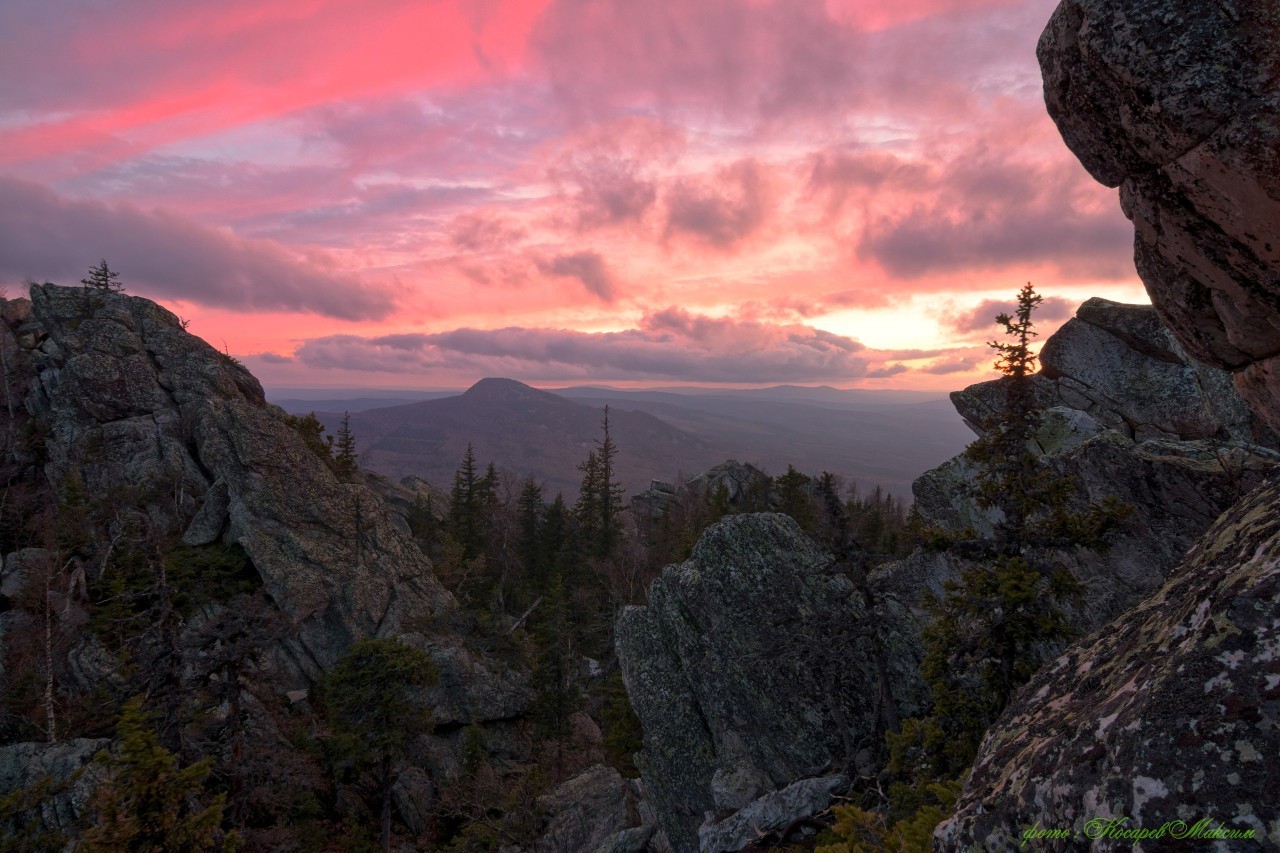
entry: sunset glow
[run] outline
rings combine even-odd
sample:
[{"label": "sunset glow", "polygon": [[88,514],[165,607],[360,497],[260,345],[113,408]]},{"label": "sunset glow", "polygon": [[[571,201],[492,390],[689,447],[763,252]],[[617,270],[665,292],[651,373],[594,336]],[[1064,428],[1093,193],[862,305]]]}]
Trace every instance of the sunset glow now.
[{"label": "sunset glow", "polygon": [[12,297],[26,278],[74,284],[102,257],[119,270],[129,292],[157,299],[191,322],[190,330],[243,359],[267,386],[462,387],[488,375],[541,383],[786,383],[950,389],[990,375],[991,318],[1026,280],[1048,297],[1040,326],[1051,331],[1087,296],[1146,301],[1131,261],[1132,232],[1112,192],[1094,183],[1063,145],[1043,106],[1034,44],[1057,0],[231,0],[207,4],[8,0],[0,12],[0,275]]}]

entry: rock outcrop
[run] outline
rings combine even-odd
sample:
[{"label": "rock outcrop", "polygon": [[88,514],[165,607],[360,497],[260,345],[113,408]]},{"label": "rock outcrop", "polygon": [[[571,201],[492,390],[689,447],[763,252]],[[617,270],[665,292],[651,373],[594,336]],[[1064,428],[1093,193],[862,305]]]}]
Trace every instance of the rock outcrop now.
[{"label": "rock outcrop", "polygon": [[1273,3],[1232,0],[1210,4],[1186,0],[1063,0],[1039,42],[1047,107],[1067,144],[1096,179],[1109,186],[1119,186],[1123,211],[1135,223],[1135,262],[1160,316],[1191,355],[1234,373],[1238,389],[1274,429],[1280,430],[1280,122],[1275,121],[1280,97],[1280,9]]},{"label": "rock outcrop", "polygon": [[73,836],[91,810],[91,802],[97,786],[107,778],[107,769],[93,760],[98,753],[109,747],[110,741],[103,739],[82,738],[53,743],[21,743],[0,747],[0,793],[8,794],[25,790],[33,791],[42,784],[48,786],[44,797],[33,797],[30,809],[19,808],[13,816],[19,824],[37,821],[44,831]]},{"label": "rock outcrop", "polygon": [[608,851],[642,850],[652,830],[640,825],[637,784],[623,779],[615,769],[601,765],[595,765],[568,780],[550,793],[539,798],[538,805],[546,820],[543,833],[531,848],[534,853],[590,853],[604,849]]},{"label": "rock outcrop", "polygon": [[814,546],[790,517],[773,514],[733,515],[707,529],[687,562],[667,568],[649,590],[647,606],[626,608],[616,623],[616,645],[627,690],[643,729],[643,751],[636,755],[648,801],[662,835],[678,853],[699,849],[699,837],[720,838],[715,826],[756,801],[801,780],[827,775],[851,765],[871,769],[887,726],[922,709],[926,691],[917,673],[922,651],[909,615],[893,600],[874,604]]},{"label": "rock outcrop", "polygon": [[730,507],[739,512],[768,509],[772,479],[757,467],[731,459],[693,477],[678,486],[664,481],[654,480],[648,489],[631,498],[632,511],[640,515],[655,518],[677,505],[684,496],[712,500],[720,498]]},{"label": "rock outcrop", "polygon": [[[1035,676],[986,735],[954,816],[939,828],[934,840],[940,849],[988,849],[1017,846],[1026,827],[1070,827],[1085,839],[1101,827],[1090,820],[1127,819],[1127,828],[1166,832],[1162,839],[1141,842],[1144,849],[1165,849],[1188,837],[1239,850],[1280,848],[1280,583],[1280,486],[1273,479],[1226,512],[1197,542],[1160,590],[1133,610],[1077,643]],[[1280,9],[1274,3],[1064,0],[1049,23],[1039,47],[1048,105],[1070,147],[1099,181],[1121,187],[1121,203],[1136,226],[1136,263],[1161,317],[1188,353],[1236,372],[1235,383],[1255,413],[1275,429],[1280,422],[1280,72]],[[1095,837],[1094,848],[1107,850],[1114,842]]]},{"label": "rock outcrop", "polygon": [[1142,604],[1047,665],[1023,690],[985,739],[954,817],[936,835],[946,849],[1012,849],[1020,844],[1023,830],[1033,826],[1071,827],[1087,835],[1089,819],[1130,818],[1130,827],[1156,830],[1167,823],[1187,831],[1204,817],[1239,832],[1253,830],[1261,848],[1280,845],[1280,658],[1280,483],[1264,486],[1224,516],[1197,544],[1171,581]]},{"label": "rock outcrop", "polygon": [[[1104,554],[1076,550],[1046,556],[1069,567],[1088,590],[1075,618],[1079,628],[1091,631],[1158,589],[1198,536],[1280,464],[1275,435],[1244,405],[1227,373],[1192,359],[1160,324],[1153,307],[1090,299],[1080,306],[1077,315],[1047,340],[1041,353],[1042,371],[1031,379],[1043,418],[1036,449],[1059,476],[1071,478],[1077,509],[1111,496],[1129,506],[1133,512]],[[918,479],[914,485],[916,511],[925,523],[953,533],[969,528],[989,535],[996,518],[976,505],[972,496],[973,464],[959,456]],[[915,606],[923,589],[941,596],[944,582],[958,577],[966,562],[956,554],[920,552],[873,575],[873,586]],[[951,394],[958,413],[976,429],[1003,405],[1006,379],[981,383]]]},{"label": "rock outcrop", "polygon": [[432,631],[457,605],[434,577],[430,564],[387,509],[377,489],[340,481],[292,427],[283,411],[266,403],[259,382],[239,363],[187,332],[177,316],[148,300],[119,293],[33,284],[29,298],[0,303],[0,353],[3,357],[6,431],[39,436],[39,443],[10,441],[7,451],[57,490],[79,482],[89,495],[111,496],[122,512],[140,515],[148,536],[180,536],[191,546],[219,541],[242,546],[261,578],[265,591],[294,627],[277,650],[278,687],[298,689],[332,665],[352,641],[367,636],[400,636],[429,650],[441,671],[441,685],[430,698],[440,722],[509,718],[522,710],[528,699],[520,675],[478,659],[452,637]]},{"label": "rock outcrop", "polygon": [[[1152,307],[1091,298],[1079,307],[1075,316],[1047,339],[1040,355],[1041,371],[1032,378],[1037,397],[1044,409],[1063,407],[1086,414],[1101,427],[1112,429],[1139,443],[1149,439],[1172,441],[1212,440],[1277,447],[1277,440],[1233,389],[1230,375],[1190,356],[1163,325]],[[960,415],[980,432],[980,424],[1003,405],[1004,380],[993,380],[950,395]]]}]

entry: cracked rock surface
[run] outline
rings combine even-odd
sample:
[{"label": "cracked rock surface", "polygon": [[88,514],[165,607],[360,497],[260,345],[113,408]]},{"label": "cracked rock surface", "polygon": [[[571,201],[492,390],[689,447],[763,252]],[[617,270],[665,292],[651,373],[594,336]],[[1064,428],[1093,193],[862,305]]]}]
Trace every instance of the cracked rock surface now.
[{"label": "cracked rock surface", "polygon": [[1241,394],[1274,429],[1280,426],[1280,120],[1280,6],[1272,2],[1173,0],[1063,0],[1049,22],[1038,47],[1047,107],[1066,143],[1099,182],[1119,188],[1124,212],[1134,222],[1136,266],[1161,317],[1189,353],[1206,362],[1233,371]]},{"label": "cracked rock surface", "polygon": [[776,513],[733,515],[707,529],[686,562],[668,567],[649,589],[647,606],[625,608],[616,621],[615,640],[626,688],[643,729],[643,750],[635,757],[658,828],[677,853],[699,849],[699,837],[720,838],[717,826],[767,795],[851,763],[870,770],[886,726],[922,710],[926,692],[918,672],[922,651],[915,626],[905,610],[892,599],[874,603],[846,576],[832,570],[831,558],[821,553],[790,517]]},{"label": "cracked rock surface", "polygon": [[145,510],[147,527],[155,534],[182,536],[188,544],[239,543],[260,575],[266,592],[294,626],[276,654],[281,689],[306,687],[310,680],[331,666],[353,641],[368,636],[402,636],[428,650],[441,668],[441,685],[432,699],[439,722],[499,719],[518,715],[528,701],[521,676],[478,660],[446,633],[432,631],[457,605],[433,575],[430,562],[402,530],[377,493],[364,485],[340,482],[287,423],[282,410],[266,403],[260,383],[239,363],[187,332],[178,317],[146,298],[47,284],[31,286],[30,297],[0,303],[0,341],[9,429],[34,428],[44,435],[43,447],[26,462],[43,473],[55,491],[70,478],[80,478],[90,495],[131,494]]},{"label": "cracked rock surface", "polygon": [[[1135,827],[1189,826],[1206,817],[1234,832],[1253,832],[1252,841],[1201,841],[1218,849],[1280,849],[1280,588],[1280,483],[1273,477],[1223,514],[1198,540],[1164,585],[1136,607],[1072,646],[1038,673],[987,733],[954,815],[934,834],[936,849],[1013,849],[1031,825],[1084,828],[1090,818],[1127,817]],[[1122,205],[1134,223],[1136,263],[1161,318],[1188,354],[1235,372],[1235,384],[1254,413],[1275,429],[1280,420],[1280,5],[1271,2],[1159,0],[1063,0],[1038,45],[1047,104],[1067,143],[1096,178],[1121,190]],[[1175,849],[1177,841],[1142,842],[1143,849]],[[1046,849],[1076,849],[1077,841],[1045,842]]]},{"label": "cracked rock surface", "polygon": [[[1043,419],[1035,448],[1058,475],[1072,479],[1072,503],[1077,510],[1109,497],[1118,499],[1133,510],[1104,554],[1078,549],[1041,555],[1068,567],[1087,589],[1072,618],[1081,631],[1094,630],[1159,588],[1195,540],[1223,513],[1280,466],[1275,437],[1236,394],[1229,374],[1189,357],[1148,306],[1126,305],[1095,298],[1082,303],[1075,317],[1046,340],[1041,356],[1043,370],[1031,378]],[[972,491],[974,464],[960,456],[926,473],[914,483],[915,509],[926,524],[955,533],[969,528],[990,536],[995,518],[975,504]],[[941,597],[945,581],[958,578],[967,561],[957,554],[920,551],[873,574],[872,585],[917,609],[925,589]],[[959,414],[975,428],[1003,406],[1007,379],[980,383],[950,395]]]}]

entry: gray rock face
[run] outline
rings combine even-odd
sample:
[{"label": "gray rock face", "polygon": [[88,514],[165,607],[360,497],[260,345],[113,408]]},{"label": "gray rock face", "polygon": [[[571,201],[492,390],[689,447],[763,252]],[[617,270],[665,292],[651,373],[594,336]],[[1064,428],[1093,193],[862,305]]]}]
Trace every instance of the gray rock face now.
[{"label": "gray rock face", "polygon": [[780,790],[769,793],[719,822],[710,821],[699,829],[699,845],[701,853],[722,853],[742,850],[759,841],[762,835],[774,832],[783,832],[796,821],[817,814],[828,807],[833,792],[847,787],[850,781],[842,775],[835,775],[797,781]]},{"label": "gray rock face", "polygon": [[855,765],[870,769],[886,726],[921,709],[926,693],[917,671],[922,653],[910,616],[893,600],[872,605],[845,575],[830,573],[829,563],[788,516],[770,514],[734,515],[707,529],[687,562],[667,568],[649,590],[648,606],[626,608],[616,623],[616,644],[627,690],[643,728],[644,748],[636,759],[658,827],[676,851],[698,850],[698,834],[710,815],[712,823],[793,782]]},{"label": "gray rock face", "polygon": [[[1235,392],[1229,374],[1190,357],[1162,325],[1153,307],[1117,303],[1094,297],[1081,304],[1074,317],[1046,341],[1040,356],[1042,371],[1034,376],[1035,392],[1043,408],[1061,407],[1086,413],[1098,424],[1140,442],[1147,439],[1180,440],[1214,439],[1276,447],[1278,441]],[[976,428],[1003,405],[1005,380],[993,380],[951,394],[958,413]]]},{"label": "gray rock face", "polygon": [[755,496],[758,500],[767,502],[772,482],[769,476],[753,465],[732,460],[728,460],[676,486],[659,480],[652,481],[650,488],[632,497],[632,507],[635,512],[657,518],[667,509],[677,503],[682,494],[691,493],[697,495],[714,497],[722,490],[730,505],[742,511]]},{"label": "gray rock face", "polygon": [[941,826],[936,837],[945,849],[1013,849],[1030,826],[1073,826],[1083,832],[1088,819],[1129,816],[1133,825],[1156,829],[1168,821],[1183,821],[1189,827],[1205,816],[1238,831],[1255,830],[1259,850],[1280,845],[1280,655],[1280,484],[1270,483],[1228,512],[1198,541],[1185,563],[1157,594],[1047,665],[1025,688],[986,737],[954,817]]},{"label": "gray rock face", "polygon": [[601,765],[596,765],[569,779],[549,794],[539,798],[538,807],[547,815],[545,830],[531,848],[536,853],[578,853],[600,849],[615,850],[625,849],[639,838],[642,846],[648,835],[648,830],[640,827],[636,794],[615,769]]},{"label": "gray rock face", "polygon": [[52,784],[51,793],[40,802],[38,815],[18,815],[25,820],[37,817],[45,829],[72,836],[88,817],[95,789],[107,778],[105,768],[92,762],[94,756],[109,746],[110,741],[103,739],[75,739],[56,743],[19,743],[0,747],[0,795],[31,788],[48,778]]},{"label": "gray rock face", "polygon": [[[1280,848],[1280,592],[1280,486],[1272,479],[1224,514],[1196,543],[1162,588],[1131,611],[1073,646],[1029,683],[986,736],[954,816],[940,826],[934,840],[941,850],[1017,847],[1023,830],[1036,822],[1090,832],[1090,819],[1130,817],[1130,825],[1156,829],[1168,824],[1172,838],[1182,837],[1203,818],[1253,840],[1217,842],[1220,850]],[[1280,9],[1275,3],[1064,0],[1039,43],[1048,106],[1069,145],[1098,179],[1121,188],[1121,202],[1135,225],[1137,266],[1159,311],[1182,346],[1202,360],[1237,371],[1234,382],[1254,411],[1275,429],[1280,420],[1280,174]]]},{"label": "gray rock face", "polygon": [[1063,0],[1047,26],[1038,49],[1048,109],[1069,147],[1099,182],[1119,187],[1123,209],[1134,223],[1136,264],[1161,317],[1189,352],[1210,364],[1235,371],[1239,391],[1274,429],[1280,430],[1280,175],[1280,122],[1274,120],[1280,100],[1280,9],[1274,3],[1231,0],[1209,4],[1188,0]]},{"label": "gray rock face", "polygon": [[55,489],[70,478],[80,478],[91,495],[133,495],[144,509],[149,533],[182,535],[187,544],[240,543],[261,576],[267,594],[296,626],[278,654],[280,688],[300,688],[335,661],[358,637],[402,635],[416,640],[435,656],[445,676],[432,698],[440,722],[509,718],[528,698],[517,673],[495,671],[444,635],[426,636],[426,626],[457,606],[432,574],[431,567],[373,488],[340,482],[288,424],[282,411],[265,403],[260,384],[243,366],[186,332],[176,316],[144,298],[51,285],[33,285],[30,303],[18,299],[0,306],[0,349],[5,355],[7,392],[19,402],[2,416],[10,430],[32,420],[47,432],[43,459],[31,458]]},{"label": "gray rock face", "polygon": [[[1092,631],[1159,588],[1198,536],[1224,512],[1280,466],[1275,436],[1250,412],[1233,387],[1227,373],[1189,358],[1162,326],[1153,308],[1090,299],[1079,308],[1077,315],[1047,340],[1042,352],[1043,371],[1032,378],[1043,416],[1035,447],[1058,475],[1072,478],[1077,508],[1113,496],[1134,510],[1106,554],[1078,551],[1042,555],[1069,567],[1087,588],[1085,603],[1075,615],[1078,628]],[[969,528],[989,536],[996,519],[976,505],[972,497],[973,464],[959,456],[919,478],[914,485],[916,511],[926,523],[954,533]],[[916,606],[924,589],[940,597],[945,581],[957,578],[967,564],[962,557],[921,551],[874,574],[872,586]],[[951,395],[958,412],[976,428],[1003,405],[1004,380],[978,384]]]}]

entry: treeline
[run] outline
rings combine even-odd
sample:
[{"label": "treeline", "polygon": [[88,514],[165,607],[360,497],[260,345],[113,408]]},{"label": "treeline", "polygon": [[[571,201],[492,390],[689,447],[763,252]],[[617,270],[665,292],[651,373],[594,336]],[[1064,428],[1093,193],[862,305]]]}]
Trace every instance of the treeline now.
[{"label": "treeline", "polygon": [[[269,655],[293,630],[262,589],[257,571],[239,546],[184,546],[175,532],[155,529],[147,509],[179,498],[175,483],[94,491],[72,474],[53,489],[23,473],[43,469],[43,435],[34,419],[6,438],[23,469],[6,469],[0,512],[0,548],[22,558],[5,563],[0,613],[5,633],[0,674],[0,745],[115,737],[116,746],[93,771],[98,782],[89,806],[96,825],[80,839],[81,850],[384,850],[409,831],[394,820],[393,794],[416,738],[433,724],[405,693],[437,677],[428,658],[393,640],[362,641],[303,699],[281,695],[271,683]],[[903,552],[913,536],[906,508],[879,488],[861,496],[827,473],[812,478],[792,469],[731,498],[727,490],[682,489],[659,515],[632,512],[615,474],[618,453],[606,408],[599,438],[580,466],[581,486],[573,503],[532,481],[507,478],[468,448],[446,496],[421,491],[407,514],[412,536],[464,608],[446,628],[491,657],[531,673],[532,707],[519,727],[530,754],[516,762],[478,722],[461,732],[461,764],[443,778],[434,778],[431,812],[411,834],[434,850],[477,851],[528,843],[540,829],[537,797],[602,757],[631,777],[641,737],[612,652],[613,617],[624,605],[639,603],[664,566],[685,559],[705,528],[732,512],[783,511],[841,558],[887,559]],[[0,796],[0,851],[59,850],[74,838],[29,816],[60,789],[42,782]],[[341,481],[358,480],[356,440],[345,417],[333,436],[313,415],[287,421]]]}]

